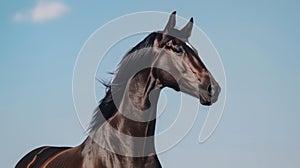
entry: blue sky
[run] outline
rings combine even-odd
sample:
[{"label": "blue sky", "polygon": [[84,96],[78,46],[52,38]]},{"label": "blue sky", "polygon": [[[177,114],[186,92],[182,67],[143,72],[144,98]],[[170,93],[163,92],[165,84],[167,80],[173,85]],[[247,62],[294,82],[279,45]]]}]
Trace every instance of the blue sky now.
[{"label": "blue sky", "polygon": [[[300,138],[299,89],[300,84],[299,73],[300,38],[299,1],[213,1],[209,2],[193,1],[179,1],[115,2],[85,1],[79,2],[58,0],[56,1],[36,1],[0,2],[1,6],[0,15],[1,20],[0,27],[0,73],[1,77],[0,90],[0,130],[2,134],[1,138],[0,167],[11,167],[28,151],[38,146],[45,145],[62,145],[73,146],[81,143],[85,136],[84,132],[77,118],[72,101],[72,76],[77,54],[89,36],[100,26],[117,17],[130,13],[142,11],[156,11],[171,12],[175,9],[180,16],[187,18],[193,16],[196,24],[202,28],[212,41],[219,52],[225,68],[227,80],[227,98],[224,114],[218,127],[211,138],[203,144],[199,144],[197,140],[204,115],[199,115],[199,120],[184,140],[175,147],[159,156],[163,165],[167,167],[181,167],[185,165],[192,167],[242,167],[246,168],[250,167],[279,168],[284,167],[295,168],[300,166]],[[42,3],[54,3],[53,8],[43,8],[47,13],[40,17],[37,7]],[[115,65],[115,59],[111,59],[112,65]],[[53,14],[54,7],[57,11]]]}]

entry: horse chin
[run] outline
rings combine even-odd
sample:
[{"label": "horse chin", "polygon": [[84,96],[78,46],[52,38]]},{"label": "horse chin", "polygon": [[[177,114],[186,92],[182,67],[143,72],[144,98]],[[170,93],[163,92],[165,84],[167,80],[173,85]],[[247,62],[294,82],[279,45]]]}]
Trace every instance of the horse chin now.
[{"label": "horse chin", "polygon": [[212,103],[210,100],[207,100],[203,99],[200,95],[200,99],[199,99],[201,104],[205,106],[209,106],[213,104]]}]

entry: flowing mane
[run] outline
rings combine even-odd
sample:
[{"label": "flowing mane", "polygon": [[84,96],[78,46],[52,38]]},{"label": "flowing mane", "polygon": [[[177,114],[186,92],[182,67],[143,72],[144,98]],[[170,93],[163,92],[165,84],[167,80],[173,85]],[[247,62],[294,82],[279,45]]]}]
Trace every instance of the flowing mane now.
[{"label": "flowing mane", "polygon": [[133,75],[134,69],[138,68],[139,62],[144,61],[150,62],[151,58],[151,53],[146,53],[152,51],[151,48],[153,45],[155,38],[161,38],[162,34],[159,32],[154,32],[150,34],[143,40],[134,47],[127,52],[118,65],[117,70],[113,73],[115,76],[112,82],[101,82],[106,88],[106,93],[104,97],[100,101],[98,106],[94,112],[93,117],[90,124],[89,131],[93,131],[100,126],[107,120],[115,114],[118,110],[112,98],[111,85],[118,85],[119,92],[123,93],[126,85],[129,78]]}]

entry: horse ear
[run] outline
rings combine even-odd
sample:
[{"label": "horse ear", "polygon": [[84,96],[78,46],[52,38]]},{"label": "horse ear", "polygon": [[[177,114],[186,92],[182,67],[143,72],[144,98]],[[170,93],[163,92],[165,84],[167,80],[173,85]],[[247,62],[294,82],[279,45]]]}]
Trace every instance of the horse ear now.
[{"label": "horse ear", "polygon": [[181,31],[187,39],[191,36],[191,34],[193,26],[193,16],[189,21],[186,26],[181,29]]},{"label": "horse ear", "polygon": [[172,12],[172,13],[169,18],[168,22],[164,30],[164,32],[168,32],[167,31],[174,28],[176,24],[176,11]]}]

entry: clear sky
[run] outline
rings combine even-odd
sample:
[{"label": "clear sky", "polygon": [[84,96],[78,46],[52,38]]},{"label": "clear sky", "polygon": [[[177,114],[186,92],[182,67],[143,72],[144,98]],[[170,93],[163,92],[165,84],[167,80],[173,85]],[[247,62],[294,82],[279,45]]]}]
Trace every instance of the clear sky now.
[{"label": "clear sky", "polygon": [[[46,1],[32,1],[0,1],[0,24],[0,74],[1,78],[0,87],[0,130],[1,134],[0,147],[0,168],[12,167],[24,154],[41,145],[74,146],[82,142],[86,136],[77,118],[72,100],[72,77],[74,65],[79,51],[89,36],[98,28],[114,18],[130,13],[144,11],[154,11],[171,12],[176,10],[180,16],[187,18],[194,17],[196,24],[202,28],[212,41],[219,52],[225,68],[227,80],[227,100],[223,116],[219,125],[211,138],[202,145],[197,141],[204,115],[199,115],[199,120],[185,139],[172,149],[159,155],[161,161],[164,167],[182,167],[186,165],[190,167],[225,168],[280,168],[284,167],[295,168],[300,167],[300,113],[299,103],[300,85],[300,57],[300,20],[299,1],[294,0],[276,1],[267,0],[239,1],[212,1],[208,2],[194,1],[143,1],[102,2],[93,0],[76,2],[68,0]],[[112,65],[115,65],[116,59],[111,59]]]}]

